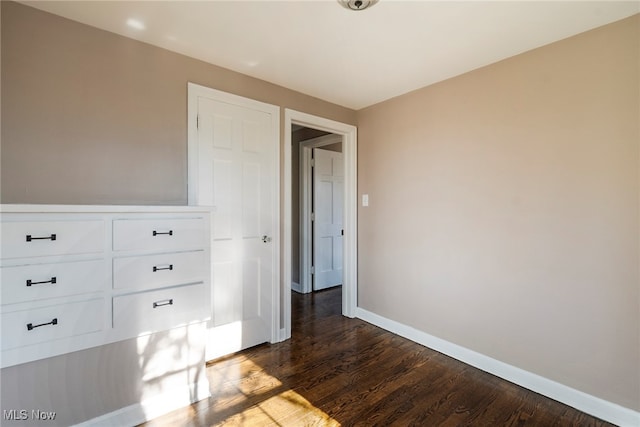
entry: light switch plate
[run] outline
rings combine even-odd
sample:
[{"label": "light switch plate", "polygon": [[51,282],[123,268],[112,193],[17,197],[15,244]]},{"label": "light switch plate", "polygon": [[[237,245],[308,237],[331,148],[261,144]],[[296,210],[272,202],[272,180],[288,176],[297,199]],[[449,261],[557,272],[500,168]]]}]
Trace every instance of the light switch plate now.
[{"label": "light switch plate", "polygon": [[363,194],[362,197],[362,206],[365,207],[369,206],[369,198],[368,194]]}]

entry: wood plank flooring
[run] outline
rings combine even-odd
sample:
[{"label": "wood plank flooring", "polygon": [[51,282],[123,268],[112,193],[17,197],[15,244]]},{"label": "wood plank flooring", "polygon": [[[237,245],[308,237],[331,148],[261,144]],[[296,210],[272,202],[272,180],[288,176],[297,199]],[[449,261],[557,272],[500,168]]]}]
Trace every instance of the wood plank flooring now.
[{"label": "wood plank flooring", "polygon": [[611,426],[605,422],[474,368],[357,319],[341,317],[341,288],[334,288],[314,294],[292,296],[292,339],[275,345],[266,344],[208,363],[207,368],[212,397],[143,424],[147,427],[176,426],[490,426]]}]

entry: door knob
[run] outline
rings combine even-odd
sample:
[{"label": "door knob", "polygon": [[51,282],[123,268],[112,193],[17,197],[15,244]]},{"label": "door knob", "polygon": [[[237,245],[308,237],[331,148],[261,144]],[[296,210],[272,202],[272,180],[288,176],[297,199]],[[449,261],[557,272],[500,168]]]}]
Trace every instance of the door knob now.
[{"label": "door knob", "polygon": [[263,235],[262,237],[262,241],[265,243],[267,243],[271,241],[272,240],[271,237],[266,236],[268,235]]}]

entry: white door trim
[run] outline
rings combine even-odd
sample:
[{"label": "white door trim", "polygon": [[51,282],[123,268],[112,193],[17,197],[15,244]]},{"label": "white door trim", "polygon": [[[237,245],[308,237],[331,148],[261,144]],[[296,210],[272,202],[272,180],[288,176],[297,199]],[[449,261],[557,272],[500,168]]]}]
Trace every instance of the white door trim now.
[{"label": "white door trim", "polygon": [[302,293],[308,293],[312,291],[311,261],[312,247],[313,242],[309,237],[311,234],[311,199],[313,195],[311,185],[311,155],[312,149],[343,142],[343,136],[334,134],[331,134],[300,142],[300,159],[300,211],[302,219],[300,222],[300,250],[301,254],[300,259],[300,289]]},{"label": "white door trim", "polygon": [[[280,285],[281,281],[280,258],[281,249],[280,234],[280,152],[280,107],[214,89],[188,82],[188,110],[187,125],[188,133],[187,138],[188,172],[188,205],[198,205],[198,131],[197,127],[198,97],[204,97],[264,112],[270,114],[272,132],[267,141],[275,146],[273,162],[274,170],[272,188],[273,199],[272,216],[272,243],[274,247],[274,259],[272,267],[272,307],[270,327],[271,342],[278,342],[280,338]],[[212,207],[213,217],[215,213],[215,207]]]},{"label": "white door trim", "polygon": [[282,278],[284,326],[284,333],[283,340],[291,337],[291,288],[292,262],[291,203],[292,187],[291,158],[292,154],[291,141],[292,124],[297,124],[303,126],[341,135],[343,139],[343,149],[345,173],[344,190],[344,227],[345,231],[343,259],[344,263],[342,312],[344,316],[354,317],[357,303],[357,128],[354,126],[285,108],[284,129],[284,204],[283,221],[284,225],[283,236],[283,261]]}]

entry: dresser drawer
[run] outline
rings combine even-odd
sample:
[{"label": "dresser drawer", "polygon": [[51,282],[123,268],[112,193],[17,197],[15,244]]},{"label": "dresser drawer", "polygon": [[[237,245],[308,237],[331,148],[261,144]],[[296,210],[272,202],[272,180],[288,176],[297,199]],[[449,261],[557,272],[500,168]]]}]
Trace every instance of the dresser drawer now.
[{"label": "dresser drawer", "polygon": [[90,253],[98,253],[104,251],[104,244],[105,228],[104,221],[98,220],[90,220],[88,221],[29,221],[19,222],[5,221],[1,223],[2,231],[2,259]]},{"label": "dresser drawer", "polygon": [[143,289],[163,287],[205,281],[206,269],[205,251],[194,251],[192,252],[177,252],[165,254],[114,258],[113,263],[113,287],[117,289],[124,288]]},{"label": "dresser drawer", "polygon": [[204,283],[170,288],[114,297],[113,302],[113,325],[116,330],[126,331],[130,336],[135,336],[141,333],[147,333],[169,329],[195,321],[205,320],[208,316],[207,310],[208,304],[208,293]]},{"label": "dresser drawer", "polygon": [[6,313],[1,314],[2,323],[1,327],[2,335],[2,350],[25,346],[103,330],[104,298],[58,305],[29,310]]},{"label": "dresser drawer", "polygon": [[114,220],[113,225],[113,247],[115,251],[134,250],[157,250],[161,251],[168,250],[195,249],[203,247],[207,244],[206,238],[203,232],[204,218],[176,218],[174,219],[132,219]]},{"label": "dresser drawer", "polygon": [[0,304],[10,304],[50,298],[54,298],[104,290],[106,286],[106,265],[104,260],[86,261],[4,267],[0,269]]}]

